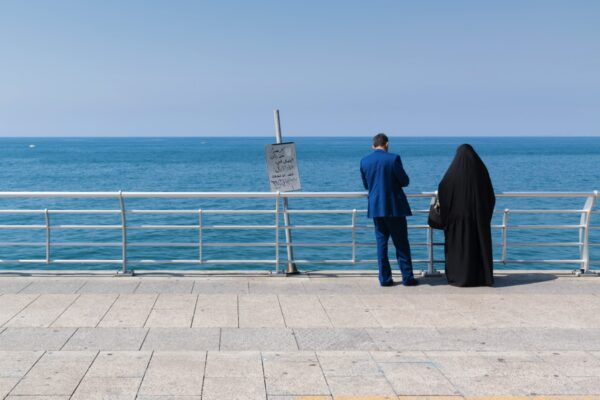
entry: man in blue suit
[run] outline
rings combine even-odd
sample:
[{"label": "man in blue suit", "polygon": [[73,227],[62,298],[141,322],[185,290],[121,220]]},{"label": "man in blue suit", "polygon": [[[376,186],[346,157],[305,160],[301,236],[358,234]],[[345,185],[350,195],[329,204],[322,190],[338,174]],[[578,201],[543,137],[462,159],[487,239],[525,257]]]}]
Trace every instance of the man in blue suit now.
[{"label": "man in blue suit", "polygon": [[390,286],[394,284],[388,254],[388,243],[390,236],[396,249],[396,256],[402,275],[402,283],[406,286],[414,286],[419,283],[414,277],[407,227],[406,216],[412,215],[406,196],[402,188],[408,186],[409,178],[404,169],[399,155],[388,152],[389,140],[385,134],[380,133],[373,137],[373,153],[363,158],[360,164],[361,175],[364,187],[369,191],[368,198],[368,217],[374,220],[379,272],[379,279],[381,286]]}]

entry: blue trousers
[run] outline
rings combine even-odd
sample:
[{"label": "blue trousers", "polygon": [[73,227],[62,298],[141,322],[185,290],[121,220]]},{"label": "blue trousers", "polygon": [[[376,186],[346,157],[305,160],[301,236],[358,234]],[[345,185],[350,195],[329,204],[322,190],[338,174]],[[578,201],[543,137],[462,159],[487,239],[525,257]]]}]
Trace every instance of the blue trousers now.
[{"label": "blue trousers", "polygon": [[379,273],[379,280],[382,285],[389,284],[392,280],[392,274],[388,254],[388,243],[390,235],[396,250],[396,256],[400,270],[402,274],[403,283],[406,283],[410,279],[414,278],[407,226],[406,217],[378,217],[373,219],[375,228],[375,234],[377,246],[377,253]]}]

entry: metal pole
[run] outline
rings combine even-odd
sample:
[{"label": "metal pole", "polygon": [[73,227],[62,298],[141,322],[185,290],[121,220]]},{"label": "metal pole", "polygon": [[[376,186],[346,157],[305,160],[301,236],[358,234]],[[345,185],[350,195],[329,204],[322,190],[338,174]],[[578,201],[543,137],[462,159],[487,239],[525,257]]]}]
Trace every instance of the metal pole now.
[{"label": "metal pole", "polygon": [[506,265],[507,259],[507,229],[509,213],[509,209],[505,209],[503,213],[502,228],[502,261],[504,265]]},{"label": "metal pole", "polygon": [[133,276],[133,270],[129,270],[127,267],[127,235],[126,216],[124,200],[122,192],[120,190],[118,196],[120,209],[121,219],[122,246],[122,270],[117,275],[129,276]]},{"label": "metal pole", "polygon": [[[290,226],[290,220],[288,212],[288,198],[282,195],[283,205],[283,216],[284,222],[288,262],[287,263],[286,275],[293,275],[299,273],[294,262],[292,242],[292,238]],[[276,143],[282,143],[282,137],[280,121],[279,110],[275,108],[274,112],[275,134]]]},{"label": "metal pole", "polygon": [[[422,271],[422,276],[427,277],[434,277],[441,276],[441,272],[437,271],[435,267],[434,241],[433,230],[429,225],[427,228],[427,235],[428,257],[428,267],[427,271]],[[435,204],[437,199],[437,190],[430,201],[430,205]]]},{"label": "metal pole", "polygon": [[51,235],[49,219],[49,214],[48,209],[45,209],[44,212],[45,217],[46,233],[46,264],[50,264],[50,255]]},{"label": "metal pole", "polygon": [[594,194],[589,196],[586,200],[580,219],[580,225],[584,225],[580,230],[580,257],[582,261],[581,267],[579,271],[575,271],[575,275],[597,275],[590,270],[589,265],[590,256],[589,258],[589,236],[591,213],[594,207],[596,198],[599,192],[594,190]]}]

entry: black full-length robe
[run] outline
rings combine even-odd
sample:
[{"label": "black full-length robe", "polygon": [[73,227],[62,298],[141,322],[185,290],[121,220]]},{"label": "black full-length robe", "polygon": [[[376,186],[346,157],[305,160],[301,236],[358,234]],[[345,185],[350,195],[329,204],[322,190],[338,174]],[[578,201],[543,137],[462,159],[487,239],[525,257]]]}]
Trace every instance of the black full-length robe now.
[{"label": "black full-length robe", "polygon": [[449,284],[457,286],[481,286],[493,284],[493,259],[491,233],[491,220],[495,203],[495,196],[487,168],[472,147],[466,143],[458,147],[455,157],[444,176],[438,187],[438,197],[440,205],[440,214],[445,225],[445,253],[446,263],[445,272]]}]

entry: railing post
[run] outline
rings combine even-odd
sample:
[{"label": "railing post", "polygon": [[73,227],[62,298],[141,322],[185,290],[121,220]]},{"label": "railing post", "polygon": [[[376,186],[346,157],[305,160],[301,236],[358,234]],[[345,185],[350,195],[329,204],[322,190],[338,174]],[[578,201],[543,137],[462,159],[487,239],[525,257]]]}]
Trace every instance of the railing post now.
[{"label": "railing post", "polygon": [[49,218],[49,214],[48,209],[45,209],[44,212],[45,219],[46,241],[45,251],[46,255],[46,264],[50,264],[50,250],[51,236]]},{"label": "railing post", "polygon": [[122,267],[121,271],[117,273],[117,275],[132,276],[134,272],[133,270],[129,270],[127,266],[127,236],[126,213],[125,206],[122,191],[119,191],[118,197],[119,201],[121,220],[122,246]]},{"label": "railing post", "polygon": [[275,271],[277,274],[280,273],[280,265],[279,244],[280,240],[279,238],[280,234],[279,229],[279,220],[280,212],[279,208],[280,196],[280,192],[278,191],[276,192],[275,211],[275,263],[276,269]]},{"label": "railing post", "polygon": [[502,226],[502,261],[504,265],[506,265],[507,257],[507,229],[509,214],[509,209],[505,209],[503,213]]},{"label": "railing post", "polygon": [[581,214],[580,221],[581,228],[579,237],[580,241],[580,249],[581,269],[573,271],[577,276],[590,274],[595,275],[597,274],[591,271],[590,270],[589,241],[589,236],[591,213],[594,207],[596,199],[598,196],[598,191],[594,191],[593,195],[588,196]]},{"label": "railing post", "polygon": [[356,262],[356,218],[357,210],[353,208],[352,213],[352,263],[355,264]]},{"label": "railing post", "polygon": [[291,226],[290,219],[288,211],[288,199],[284,194],[282,198],[283,206],[283,216],[284,222],[286,243],[287,255],[287,264],[286,275],[295,275],[299,273],[294,262],[293,250],[292,239]]},{"label": "railing post", "polygon": [[199,264],[203,264],[203,218],[202,209],[198,209],[198,239],[199,255],[198,253],[199,259]]}]

